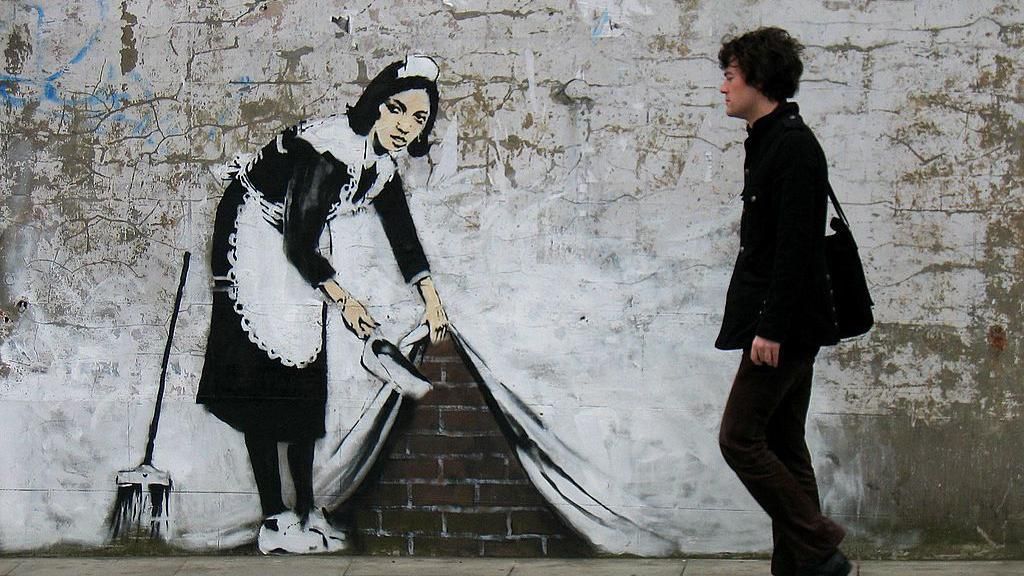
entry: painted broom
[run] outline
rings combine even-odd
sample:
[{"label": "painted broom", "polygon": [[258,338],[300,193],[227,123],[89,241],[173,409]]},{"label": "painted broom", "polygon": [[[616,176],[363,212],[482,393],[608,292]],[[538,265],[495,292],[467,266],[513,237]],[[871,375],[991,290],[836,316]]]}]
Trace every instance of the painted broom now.
[{"label": "painted broom", "polygon": [[163,356],[159,384],[153,416],[150,424],[145,455],[140,465],[134,468],[119,471],[116,476],[117,494],[115,506],[107,520],[111,538],[124,540],[167,537],[170,527],[169,505],[172,482],[169,474],[153,466],[155,440],[158,428],[169,360],[173,337],[189,266],[190,252],[185,252],[172,315],[170,321],[167,340]]}]

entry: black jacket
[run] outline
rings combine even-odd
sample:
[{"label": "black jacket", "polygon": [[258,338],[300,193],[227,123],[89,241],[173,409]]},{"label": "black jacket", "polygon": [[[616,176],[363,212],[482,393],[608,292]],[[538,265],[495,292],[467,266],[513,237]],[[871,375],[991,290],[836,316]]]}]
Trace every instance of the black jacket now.
[{"label": "black jacket", "polygon": [[797,103],[783,103],[748,129],[744,167],[743,209],[740,233],[740,247],[727,295],[723,323],[715,345],[720,349],[749,348],[755,335],[781,343],[784,350],[809,349],[838,342],[824,258],[824,237],[827,212],[827,166],[824,154],[814,135],[801,119]]}]

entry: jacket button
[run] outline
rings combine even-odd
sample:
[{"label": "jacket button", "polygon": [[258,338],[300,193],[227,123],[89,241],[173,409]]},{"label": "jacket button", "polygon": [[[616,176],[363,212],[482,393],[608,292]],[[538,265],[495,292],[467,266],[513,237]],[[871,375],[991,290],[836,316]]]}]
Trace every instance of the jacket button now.
[{"label": "jacket button", "polygon": [[741,253],[743,252],[745,248],[744,246],[740,246],[739,251]]},{"label": "jacket button", "polygon": [[753,196],[751,196],[751,201],[753,202],[757,200],[757,196],[755,195]]}]

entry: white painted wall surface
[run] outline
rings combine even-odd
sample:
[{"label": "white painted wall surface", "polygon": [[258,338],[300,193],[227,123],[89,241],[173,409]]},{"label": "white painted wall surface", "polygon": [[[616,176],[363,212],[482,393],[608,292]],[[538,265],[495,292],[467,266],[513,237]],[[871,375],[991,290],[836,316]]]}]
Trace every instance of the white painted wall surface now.
[{"label": "white painted wall surface", "polygon": [[[822,352],[808,430],[827,510],[887,550],[922,544],[944,516],[969,535],[975,526],[1000,544],[1021,543],[1024,502],[1017,493],[1024,462],[1004,441],[1021,434],[1021,214],[1024,16],[1016,1],[894,1],[764,2],[418,0],[390,5],[368,2],[169,2],[78,0],[3,3],[0,33],[8,57],[0,78],[0,310],[0,552],[34,549],[60,543],[102,544],[117,470],[138,463],[145,441],[181,251],[196,254],[173,347],[156,460],[175,480],[175,542],[206,549],[238,542],[189,538],[218,523],[255,523],[258,505],[241,437],[194,404],[209,319],[209,237],[222,186],[214,172],[235,153],[252,151],[298,119],[341,113],[376,70],[408,53],[432,54],[441,65],[442,113],[429,162],[411,163],[404,173],[414,216],[451,318],[504,380],[542,414],[546,425],[644,504],[636,515],[682,553],[764,550],[771,543],[767,519],[721,460],[716,441],[719,417],[739,355],[713,349],[738,234],[743,125],[723,115],[716,55],[722,37],[765,24],[785,27],[806,44],[805,75],[797,100],[829,157],[832,179],[861,243],[880,323],[869,337]],[[366,390],[331,391],[338,427],[365,399]],[[958,480],[946,467],[982,462]],[[917,430],[934,430],[943,443],[921,443]]]}]

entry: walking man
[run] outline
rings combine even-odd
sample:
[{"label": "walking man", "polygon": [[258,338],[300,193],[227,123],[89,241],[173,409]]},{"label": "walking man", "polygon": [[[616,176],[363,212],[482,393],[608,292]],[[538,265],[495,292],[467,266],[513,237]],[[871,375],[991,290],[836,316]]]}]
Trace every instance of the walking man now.
[{"label": "walking man", "polygon": [[719,443],[726,461],[772,521],[774,546],[771,569],[775,576],[846,576],[853,566],[837,548],[846,531],[822,514],[815,476],[805,438],[805,422],[809,404],[814,360],[820,346],[838,341],[824,257],[824,230],[827,211],[827,163],[820,145],[801,117],[796,103],[788,101],[796,92],[803,67],[799,56],[803,47],[782,28],[762,28],[724,42],[718,58],[725,77],[719,91],[725,96],[726,115],[747,121],[739,251],[727,295],[723,323],[715,347],[725,350],[744,350],[722,420]]}]

